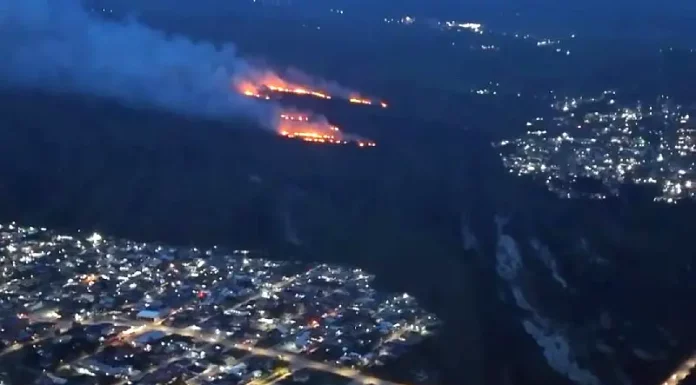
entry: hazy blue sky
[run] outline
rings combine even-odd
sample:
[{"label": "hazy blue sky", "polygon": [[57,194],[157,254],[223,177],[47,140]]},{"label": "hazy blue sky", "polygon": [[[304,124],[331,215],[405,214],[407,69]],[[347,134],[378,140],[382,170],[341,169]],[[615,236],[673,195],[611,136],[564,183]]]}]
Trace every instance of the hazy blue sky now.
[{"label": "hazy blue sky", "polygon": [[20,0],[0,3],[0,22],[6,33],[0,36],[0,57],[9,58],[0,62],[0,85],[5,84],[34,89],[75,92],[113,98],[127,104],[152,106],[178,112],[220,118],[236,118],[241,115],[257,120],[263,125],[272,126],[269,110],[254,102],[229,91],[231,75],[247,69],[247,63],[238,56],[234,44],[214,45],[207,42],[193,41],[183,36],[170,36],[135,21],[115,23],[94,17],[81,6],[78,0]]}]

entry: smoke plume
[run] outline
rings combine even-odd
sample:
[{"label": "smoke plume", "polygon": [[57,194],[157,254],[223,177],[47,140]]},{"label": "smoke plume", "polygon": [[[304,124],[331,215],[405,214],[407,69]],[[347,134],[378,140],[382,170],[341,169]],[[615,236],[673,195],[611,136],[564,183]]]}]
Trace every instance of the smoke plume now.
[{"label": "smoke plume", "polygon": [[219,119],[239,117],[252,118],[269,128],[274,125],[272,107],[262,105],[230,90],[230,81],[236,72],[249,67],[238,55],[232,45],[217,47],[210,43],[196,42],[181,36],[170,36],[133,21],[118,23],[95,18],[82,8],[78,0],[0,0],[0,87],[13,87],[85,94],[114,99],[133,107],[147,106],[164,109],[176,113],[197,115]]}]

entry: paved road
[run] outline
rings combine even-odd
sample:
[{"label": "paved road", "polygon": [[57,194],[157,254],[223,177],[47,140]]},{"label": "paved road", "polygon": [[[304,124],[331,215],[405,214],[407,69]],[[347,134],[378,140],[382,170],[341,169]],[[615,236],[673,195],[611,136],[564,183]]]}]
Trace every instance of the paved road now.
[{"label": "paved road", "polygon": [[[170,334],[176,334],[190,337],[238,349],[245,350],[255,355],[268,357],[279,358],[290,363],[291,367],[300,369],[305,368],[334,374],[352,379],[355,384],[388,385],[409,385],[386,380],[365,374],[357,370],[349,368],[312,360],[300,355],[272,348],[264,348],[254,347],[230,341],[217,335],[192,328],[177,328],[163,325],[159,323],[150,323],[139,321],[111,319],[89,320],[81,322],[85,325],[108,322],[118,326],[125,326],[131,328],[121,333],[126,336],[157,330]],[[7,354],[8,350],[15,351],[28,344],[36,343],[36,341],[31,341],[25,344],[9,348],[0,355]],[[70,323],[66,321],[58,321],[60,329],[69,327]],[[406,330],[402,328],[391,337],[399,338]],[[45,321],[45,319],[29,316],[31,322]],[[677,385],[667,382],[663,385]]]},{"label": "paved road", "polygon": [[33,340],[22,343],[15,343],[1,352],[0,353],[0,357],[4,356],[13,352],[21,350],[23,348],[28,345],[39,343],[47,338],[42,338],[44,339],[37,340]]},{"label": "paved road", "polygon": [[269,377],[261,379],[251,381],[246,385],[272,385],[288,377],[292,376],[293,372],[289,371],[282,373],[272,373]]},{"label": "paved road", "polygon": [[[25,342],[21,343],[16,343],[7,348],[0,353],[0,357],[2,357],[13,352],[18,351],[29,345],[34,345],[39,344],[44,341],[54,338],[53,336],[47,336],[42,338],[34,340],[29,340]],[[60,323],[56,325],[61,331],[69,329],[69,323]],[[30,322],[34,323],[39,321],[37,320],[31,320],[30,318]],[[49,321],[54,322],[54,319]],[[44,321],[45,319],[41,320]]]},{"label": "paved road", "polygon": [[362,373],[357,370],[338,366],[322,362],[314,361],[299,355],[271,348],[264,348],[254,347],[230,341],[210,333],[206,333],[190,328],[177,328],[155,324],[150,324],[138,321],[123,321],[113,320],[112,323],[118,326],[128,326],[136,329],[140,332],[145,332],[154,330],[158,330],[170,334],[177,334],[194,338],[225,346],[248,351],[255,355],[275,358],[279,357],[283,360],[289,362],[293,367],[300,368],[306,368],[335,374],[340,376],[347,377],[360,384],[385,385],[408,385],[382,379]]}]

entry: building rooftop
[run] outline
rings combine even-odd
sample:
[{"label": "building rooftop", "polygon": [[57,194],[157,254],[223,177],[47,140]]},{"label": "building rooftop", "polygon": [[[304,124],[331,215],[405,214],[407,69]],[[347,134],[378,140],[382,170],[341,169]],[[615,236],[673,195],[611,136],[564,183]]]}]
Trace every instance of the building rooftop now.
[{"label": "building rooftop", "polygon": [[[413,296],[378,292],[371,284],[375,277],[358,268],[323,264],[308,265],[258,258],[248,250],[180,248],[160,244],[135,242],[93,234],[59,234],[43,228],[25,227],[13,223],[0,225],[0,267],[8,278],[0,283],[1,333],[0,365],[13,369],[12,361],[31,350],[38,349],[42,371],[70,380],[101,375],[115,380],[148,383],[166,382],[178,378],[198,382],[230,377],[229,367],[246,368],[231,376],[246,381],[263,378],[271,382],[282,379],[303,368],[311,368],[347,378],[365,376],[361,371],[398,357],[408,349],[413,334],[426,338],[438,329],[439,320],[421,308]],[[381,347],[393,345],[402,340],[407,347],[386,351]]]}]

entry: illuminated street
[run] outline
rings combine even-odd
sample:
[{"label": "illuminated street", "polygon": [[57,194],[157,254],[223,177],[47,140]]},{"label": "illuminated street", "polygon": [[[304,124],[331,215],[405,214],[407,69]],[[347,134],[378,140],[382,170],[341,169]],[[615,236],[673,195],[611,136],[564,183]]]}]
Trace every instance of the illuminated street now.
[{"label": "illuminated street", "polygon": [[[13,322],[19,326],[0,355],[2,359],[13,360],[31,350],[40,356],[56,346],[69,353],[52,359],[56,370],[88,376],[107,375],[122,383],[136,379],[172,378],[183,377],[195,384],[229,376],[255,381],[259,385],[272,385],[303,368],[348,377],[359,383],[388,384],[392,382],[366,375],[363,371],[396,357],[437,330],[440,320],[419,307],[415,298],[405,293],[380,294],[370,283],[375,277],[359,269],[323,264],[301,265],[254,258],[249,250],[224,251],[174,248],[113,239],[97,233],[75,236],[59,235],[44,229],[11,225],[0,227],[8,262],[21,260],[23,265],[41,265],[53,250],[72,250],[82,256],[75,260],[57,260],[66,264],[49,290],[39,291],[35,298],[19,298]],[[32,282],[13,279],[0,284],[0,293],[10,293],[16,286]],[[125,265],[113,255],[129,256],[130,262]],[[72,269],[75,263],[89,267],[87,272]],[[277,365],[289,365],[288,372],[277,371]],[[179,260],[170,259],[169,254],[179,252]]]},{"label": "illuminated street", "polygon": [[[206,341],[240,349],[244,349],[255,355],[270,357],[280,357],[291,364],[291,366],[298,368],[307,368],[331,373],[350,378],[363,384],[386,385],[405,385],[362,374],[359,371],[347,368],[342,368],[324,363],[313,361],[298,355],[274,349],[267,349],[247,346],[242,344],[231,342],[213,335],[187,329],[178,329],[154,325],[145,325],[143,332],[155,330],[160,330],[172,334],[177,334],[192,337]],[[142,327],[144,324],[132,323],[115,323],[118,325],[125,325],[133,327]]]}]

